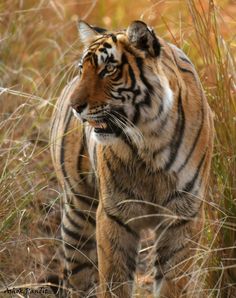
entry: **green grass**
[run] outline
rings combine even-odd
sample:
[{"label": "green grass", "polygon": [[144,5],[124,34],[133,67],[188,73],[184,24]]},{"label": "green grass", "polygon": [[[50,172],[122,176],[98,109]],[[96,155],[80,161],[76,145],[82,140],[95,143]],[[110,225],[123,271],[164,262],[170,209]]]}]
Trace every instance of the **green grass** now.
[{"label": "green grass", "polygon": [[158,34],[183,49],[192,60],[196,67],[215,117],[215,145],[209,189],[204,240],[199,258],[202,263],[201,272],[205,279],[204,288],[210,297],[236,297],[236,138],[236,67],[234,59],[236,50],[235,36],[236,28],[235,14],[236,9],[231,0],[220,1],[194,0],[182,1],[98,1],[51,1],[9,0],[0,2],[0,139],[1,143],[0,156],[0,281],[1,287],[35,283],[46,273],[54,270],[54,262],[49,262],[56,251],[58,230],[59,204],[61,197],[50,158],[48,134],[50,123],[50,116],[57,97],[63,87],[73,76],[75,71],[74,64],[79,54],[80,45],[77,36],[75,20],[77,16],[97,25],[110,28],[125,28],[132,20],[141,18],[155,28]]}]

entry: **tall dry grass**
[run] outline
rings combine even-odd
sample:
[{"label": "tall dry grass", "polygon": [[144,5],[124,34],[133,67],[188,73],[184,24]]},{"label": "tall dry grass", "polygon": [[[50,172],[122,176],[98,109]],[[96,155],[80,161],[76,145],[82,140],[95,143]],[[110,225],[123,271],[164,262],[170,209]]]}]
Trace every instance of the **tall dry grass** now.
[{"label": "tall dry grass", "polygon": [[[206,206],[207,218],[204,234],[204,242],[199,252],[200,275],[206,280],[201,289],[210,297],[236,297],[236,145],[236,100],[235,95],[236,77],[234,55],[235,57],[236,7],[234,1],[227,0],[217,1],[200,0],[172,1],[123,0],[115,1],[107,0],[93,1],[57,0],[51,1],[9,0],[0,2],[0,138],[1,142],[0,157],[1,174],[0,183],[0,288],[19,286],[23,284],[35,284],[44,274],[52,272],[57,268],[57,248],[60,243],[59,237],[60,205],[61,196],[50,159],[48,133],[51,113],[56,99],[62,88],[73,76],[75,72],[74,64],[79,55],[79,43],[77,37],[75,22],[76,16],[98,25],[110,28],[125,28],[132,20],[141,18],[154,27],[159,35],[170,41],[183,49],[195,64],[215,116],[215,146],[211,176],[210,188]],[[145,297],[146,293],[140,292],[139,297]],[[1,298],[7,294],[0,293]]]},{"label": "tall dry grass", "polygon": [[212,0],[209,6],[208,12],[203,15],[197,8],[193,1],[189,1],[189,9],[192,17],[196,37],[199,45],[198,49],[205,67],[207,81],[203,81],[204,86],[208,96],[209,101],[215,114],[215,128],[216,132],[211,185],[211,196],[208,225],[209,225],[208,238],[210,245],[206,250],[208,262],[208,269],[210,273],[208,276],[208,286],[213,289],[216,297],[236,297],[235,283],[236,281],[236,252],[235,248],[236,244],[236,187],[236,110],[235,91],[236,83],[236,67],[234,59],[235,49],[235,45],[232,40],[225,40],[223,34],[223,30],[227,30],[226,34],[230,34],[230,22],[224,22],[225,28],[220,28],[219,21],[221,17],[219,7],[215,6]]}]

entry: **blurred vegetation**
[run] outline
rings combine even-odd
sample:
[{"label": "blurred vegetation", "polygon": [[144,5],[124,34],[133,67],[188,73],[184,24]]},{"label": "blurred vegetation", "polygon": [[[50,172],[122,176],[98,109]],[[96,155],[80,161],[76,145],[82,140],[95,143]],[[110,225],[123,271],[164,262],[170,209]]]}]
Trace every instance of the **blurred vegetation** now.
[{"label": "blurred vegetation", "polygon": [[[195,64],[215,116],[215,146],[210,183],[206,207],[207,217],[203,242],[199,252],[199,261],[201,265],[199,272],[206,280],[202,289],[210,297],[236,297],[236,95],[236,67],[234,59],[236,50],[236,6],[234,0],[160,0],[141,0],[137,1],[111,0],[92,1],[88,0],[39,0],[0,0],[0,164],[1,168],[0,181],[0,288],[13,287],[24,284],[34,284],[48,272],[52,272],[57,264],[56,260],[60,214],[59,205],[61,196],[50,159],[48,135],[52,110],[56,100],[62,88],[74,75],[76,71],[75,65],[79,55],[80,46],[76,30],[76,22],[77,17],[97,25],[111,29],[124,28],[133,20],[142,19],[155,28],[157,34],[182,48]],[[7,296],[0,293],[0,297]]]}]

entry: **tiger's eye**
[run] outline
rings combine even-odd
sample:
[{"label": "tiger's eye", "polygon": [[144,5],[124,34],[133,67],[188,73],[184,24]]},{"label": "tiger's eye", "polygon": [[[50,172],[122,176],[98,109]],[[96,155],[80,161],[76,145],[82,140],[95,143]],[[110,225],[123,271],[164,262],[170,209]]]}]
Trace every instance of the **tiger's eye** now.
[{"label": "tiger's eye", "polygon": [[109,72],[111,72],[115,69],[115,65],[111,64],[109,64],[106,66],[106,70]]}]

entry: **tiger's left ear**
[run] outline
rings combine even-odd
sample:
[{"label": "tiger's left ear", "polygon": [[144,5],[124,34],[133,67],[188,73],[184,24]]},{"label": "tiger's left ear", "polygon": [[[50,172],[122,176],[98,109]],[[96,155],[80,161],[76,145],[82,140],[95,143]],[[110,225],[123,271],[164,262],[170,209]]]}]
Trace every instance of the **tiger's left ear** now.
[{"label": "tiger's left ear", "polygon": [[80,20],[78,23],[78,29],[81,42],[86,46],[87,45],[91,42],[91,40],[95,38],[99,33],[91,26],[85,22]]},{"label": "tiger's left ear", "polygon": [[156,57],[160,55],[161,47],[160,43],[153,30],[148,27],[144,22],[140,21],[135,21],[131,23],[131,24],[128,28],[126,32],[126,33],[131,44],[135,47],[145,52],[152,57]]}]

